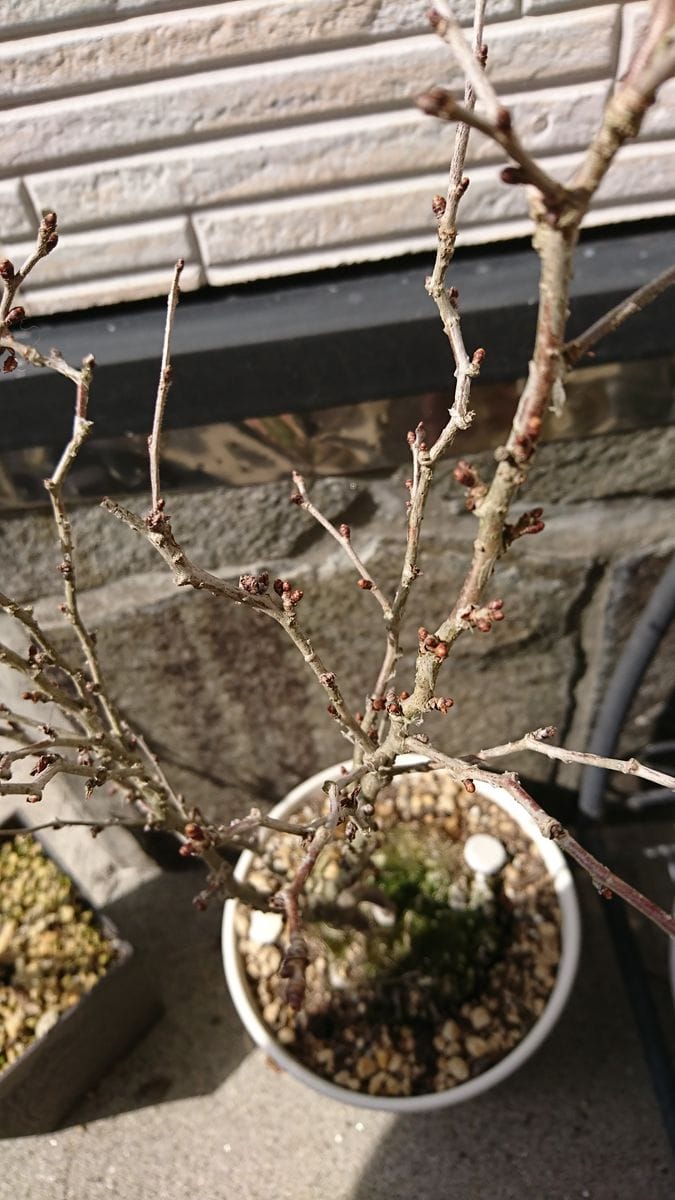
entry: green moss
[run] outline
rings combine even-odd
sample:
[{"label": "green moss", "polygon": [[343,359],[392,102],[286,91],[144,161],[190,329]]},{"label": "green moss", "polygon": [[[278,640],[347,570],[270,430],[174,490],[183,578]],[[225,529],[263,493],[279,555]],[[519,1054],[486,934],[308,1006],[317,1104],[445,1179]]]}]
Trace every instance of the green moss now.
[{"label": "green moss", "polygon": [[[500,899],[478,890],[463,861],[462,846],[432,828],[406,825],[395,828],[372,857],[370,883],[386,895],[396,909],[393,925],[365,934],[360,972],[372,996],[373,1011],[393,999],[401,1012],[414,1015],[415,994],[421,988],[444,1011],[450,1011],[483,991],[491,967],[503,952],[511,933],[508,908]],[[353,935],[344,930],[324,928],[323,939],[338,961],[354,946]]]}]

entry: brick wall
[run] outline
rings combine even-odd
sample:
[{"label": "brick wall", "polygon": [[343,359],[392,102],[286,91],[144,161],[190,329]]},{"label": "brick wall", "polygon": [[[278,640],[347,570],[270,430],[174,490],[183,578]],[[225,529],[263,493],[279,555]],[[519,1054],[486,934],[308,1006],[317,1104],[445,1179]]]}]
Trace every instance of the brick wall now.
[{"label": "brick wall", "polygon": [[[4,44],[0,48],[0,236],[4,253],[17,260],[28,247],[40,210],[55,208],[64,234],[58,253],[44,262],[28,295],[33,315],[159,295],[166,289],[167,269],[179,254],[187,259],[184,287],[191,289],[386,258],[434,246],[430,196],[442,188],[453,130],[420,114],[409,102],[414,93],[434,83],[461,84],[449,51],[426,29],[425,0],[240,0],[214,4],[167,0],[0,0]],[[581,5],[565,0],[488,0],[490,74],[514,112],[523,138],[554,173],[569,171],[596,123],[613,79],[624,70],[647,10],[646,3]],[[596,225],[675,212],[675,106],[665,103],[649,114],[642,139],[626,148],[597,197],[589,222]],[[523,193],[499,184],[494,146],[474,134],[469,153],[472,183],[464,208],[464,244],[516,237],[527,231]],[[458,0],[458,13],[469,24],[472,0]]]}]

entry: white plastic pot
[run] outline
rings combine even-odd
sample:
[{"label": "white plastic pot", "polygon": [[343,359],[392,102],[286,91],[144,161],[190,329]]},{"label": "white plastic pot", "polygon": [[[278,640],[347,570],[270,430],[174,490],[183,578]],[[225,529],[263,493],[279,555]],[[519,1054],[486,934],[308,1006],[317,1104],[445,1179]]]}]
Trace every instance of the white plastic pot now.
[{"label": "white plastic pot", "polygon": [[[500,1061],[475,1078],[443,1091],[407,1097],[374,1096],[342,1087],[317,1075],[298,1061],[278,1042],[262,1020],[255,1003],[238,949],[235,927],[236,901],[226,901],[222,929],[222,944],[225,975],[235,1007],[248,1033],[268,1057],[289,1074],[327,1097],[364,1108],[402,1113],[422,1112],[457,1104],[475,1097],[495,1086],[519,1068],[536,1050],[549,1034],[563,1010],[574,982],[580,950],[580,922],[578,904],[571,874],[558,847],[540,834],[533,820],[505,791],[487,785],[476,784],[477,791],[501,807],[535,843],[550,873],[556,891],[561,913],[561,954],[555,983],[545,1009],[521,1042]],[[272,810],[271,815],[283,819],[310,800],[316,800],[325,779],[338,779],[343,763],[318,773],[295,788]],[[234,877],[243,882],[252,866],[254,854],[245,850],[238,862]],[[425,762],[417,756],[407,755],[398,760],[413,765]]]}]

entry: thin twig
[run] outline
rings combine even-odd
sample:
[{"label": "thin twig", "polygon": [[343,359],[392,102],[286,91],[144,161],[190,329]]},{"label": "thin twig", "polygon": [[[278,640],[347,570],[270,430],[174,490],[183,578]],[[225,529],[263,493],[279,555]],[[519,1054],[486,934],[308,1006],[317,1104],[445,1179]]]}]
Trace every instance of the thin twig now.
[{"label": "thin twig", "polygon": [[97,831],[112,827],[135,828],[144,829],[148,827],[147,822],[133,820],[121,817],[113,817],[99,820],[62,819],[58,818],[41,824],[20,826],[12,828],[0,827],[0,837],[30,835],[47,829],[59,830],[74,827],[85,827]]},{"label": "thin twig", "polygon": [[564,345],[563,354],[568,368],[572,368],[603,338],[617,330],[626,320],[644,309],[675,283],[675,265],[668,268],[648,283],[640,287],[596,321],[581,334]]},{"label": "thin twig", "polygon": [[574,751],[550,744],[546,739],[553,736],[556,730],[552,727],[545,727],[526,734],[521,738],[512,742],[482,750],[478,754],[478,759],[487,759],[503,757],[523,751],[533,751],[554,760],[586,766],[591,766],[610,771],[634,776],[656,784],[667,789],[675,790],[675,777],[642,764],[634,758],[626,760],[604,757],[589,753]]},{"label": "thin twig", "polygon": [[504,182],[511,184],[528,184],[537,188],[546,199],[551,208],[560,208],[569,197],[566,188],[544,170],[522,144],[511,123],[511,115],[507,107],[499,107],[491,120],[485,118],[462,105],[445,89],[437,87],[416,97],[416,103],[428,115],[450,122],[462,122],[494,141],[517,165],[517,175],[512,172],[502,176]]},{"label": "thin twig", "polygon": [[[19,270],[8,276],[3,274],[4,293],[0,302],[0,338],[3,345],[8,346],[8,342],[3,327],[17,293],[28,276],[39,261],[50,253],[58,244],[57,218],[55,213],[49,212],[43,216],[39,227],[35,246]],[[9,346],[18,352],[18,348],[14,346]],[[41,363],[35,365],[45,365]]]},{"label": "thin twig", "polygon": [[[447,273],[454,254],[457,231],[456,224],[459,205],[468,185],[463,173],[468,144],[469,130],[467,124],[459,124],[456,130],[446,198],[436,197],[433,204],[437,214],[437,250],[433,269],[425,284],[427,292],[436,304],[454,358],[456,385],[448,422],[430,450],[426,444],[426,433],[421,422],[408,437],[413,463],[413,473],[409,499],[405,552],[398,586],[393,600],[384,655],[362,725],[367,732],[376,722],[371,700],[379,701],[395,678],[396,665],[400,655],[400,633],[411,587],[420,573],[417,563],[422,525],[433,474],[433,466],[449,448],[459,430],[468,428],[474,418],[469,406],[471,384],[479,374],[483,353],[481,349],[470,358],[463,342],[456,291],[446,288]],[[471,53],[471,65],[465,87],[465,104],[468,111],[475,105],[474,75],[483,80],[483,34],[486,0],[475,0]]]},{"label": "thin twig", "polygon": [[312,645],[311,641],[298,624],[295,610],[277,605],[267,592],[251,592],[236,586],[203,569],[192,562],[174,537],[169,519],[162,512],[154,514],[147,523],[111,499],[105,497],[101,506],[149,540],[170,568],[177,587],[186,586],[205,591],[233,602],[251,607],[276,621],[286,632],[329,697],[330,704],[345,736],[354,744],[359,744],[367,751],[372,750],[372,744],[356,721],[338,687],[335,674],[328,669]]},{"label": "thin twig", "polygon": [[351,541],[351,531],[347,525],[342,525],[339,530],[323,515],[310,499],[304,479],[298,471],[292,471],[292,479],[297,489],[298,505],[310,514],[339,544],[355,567],[360,578],[370,585],[367,589],[377,601],[382,609],[385,621],[389,621],[392,616],[391,605],[356,552]]},{"label": "thin twig", "polygon": [[175,263],[174,273],[168,297],[162,356],[152,430],[148,440],[152,502],[152,514],[161,512],[160,468],[161,438],[166,403],[172,380],[171,345],[176,310],[180,295],[180,278],[185,264],[182,258]]}]

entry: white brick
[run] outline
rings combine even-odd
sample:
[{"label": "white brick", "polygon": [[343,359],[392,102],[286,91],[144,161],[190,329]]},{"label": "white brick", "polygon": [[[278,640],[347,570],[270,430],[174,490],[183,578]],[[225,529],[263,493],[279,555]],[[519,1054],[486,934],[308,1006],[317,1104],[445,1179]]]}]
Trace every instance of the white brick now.
[{"label": "white brick", "polygon": [[[350,261],[350,247],[359,242],[431,236],[435,225],[431,209],[431,197],[444,187],[445,176],[438,174],[414,180],[387,182],[343,189],[329,193],[245,205],[197,214],[194,221],[204,260],[208,267],[241,263],[249,259],[261,260],[333,247],[345,247],[345,261]],[[462,210],[464,224],[521,216],[527,210],[522,190],[499,185],[495,168],[483,168],[473,174],[472,183]]]},{"label": "white brick", "polygon": [[[171,269],[164,269],[151,271],[140,271],[125,275],[103,276],[94,280],[77,281],[71,284],[46,288],[35,287],[22,289],[22,293],[29,316],[36,317],[64,312],[85,311],[91,308],[143,300],[166,295],[171,281]],[[193,263],[187,263],[181,277],[181,291],[186,292],[197,290],[205,282],[201,266]]]},{"label": "white brick", "polygon": [[[304,119],[401,103],[435,82],[460,87],[461,79],[448,48],[434,36],[405,38],[370,46],[321,53],[265,64],[264,87],[259,64],[97,93],[89,97],[51,101],[0,113],[0,136],[6,167],[44,166],[60,159],[68,160],[170,140],[179,140]],[[501,90],[554,83],[564,72],[567,81],[586,77],[608,78],[612,69],[616,6],[594,11],[571,23],[566,17],[545,23],[534,20],[496,25],[491,32],[490,76]]]},{"label": "white brick", "polygon": [[[37,206],[55,208],[64,226],[99,223],[169,211],[189,210],[268,195],[337,185],[358,180],[446,169],[452,152],[454,129],[412,109],[396,113],[385,113],[251,135],[48,173],[28,180]],[[605,84],[590,84],[579,88],[549,89],[544,93],[519,93],[507,99],[523,142],[536,153],[584,146],[599,122],[606,90]],[[470,143],[468,163],[502,159],[492,142],[473,133]]]},{"label": "white brick", "polygon": [[640,201],[650,198],[654,200],[672,197],[675,211],[675,141],[667,141],[647,143],[638,142],[624,146],[619,153],[613,167],[603,181],[597,193],[596,204],[601,207],[610,203]]},{"label": "white brick", "polygon": [[[220,284],[230,278],[252,278],[275,273],[275,261],[294,259],[298,271],[304,258],[309,268],[317,254],[334,262],[358,262],[377,255],[372,248],[377,242],[397,245],[397,253],[433,244],[433,219],[430,214],[430,197],[444,186],[441,175],[416,180],[341,189],[330,193],[234,207],[195,215],[194,220],[210,282]],[[596,225],[616,218],[616,212],[624,203],[631,216],[655,211],[675,213],[675,142],[657,146],[626,146],[603,184],[589,224]],[[472,172],[472,182],[459,215],[464,242],[493,240],[528,231],[524,189],[502,185],[494,167],[481,167]],[[578,155],[544,160],[549,170],[559,178],[568,178],[580,159]]]},{"label": "white brick", "polygon": [[622,14],[622,28],[620,49],[617,70],[617,75],[620,79],[627,71],[634,56],[645,36],[648,28],[651,4],[644,0],[639,0],[641,2],[624,4]]},{"label": "white brick", "polygon": [[13,32],[45,26],[55,26],[73,23],[79,18],[87,19],[96,16],[100,19],[105,19],[113,15],[115,10],[115,0],[58,0],[58,7],[50,0],[0,0],[0,27]]},{"label": "white brick", "polygon": [[[0,69],[5,100],[19,103],[24,98],[38,98],[69,91],[75,81],[79,90],[169,72],[174,75],[189,68],[215,66],[246,55],[255,58],[263,45],[267,52],[329,41],[347,37],[369,38],[372,15],[378,6],[364,0],[341,3],[312,0],[304,4],[250,0],[236,0],[231,4],[153,16],[141,16],[121,23],[11,42],[0,48]],[[491,70],[504,77],[504,55],[529,64],[533,80],[550,77],[553,62],[559,76],[592,78],[607,72],[608,52],[618,6],[610,5],[544,21],[534,18],[508,22],[489,31]],[[259,90],[264,93],[268,73],[257,68]],[[441,45],[431,34],[426,41]],[[322,88],[330,82],[322,78]]]},{"label": "white brick", "polygon": [[[78,20],[87,23],[96,17],[99,22],[137,14],[189,8],[191,0],[0,0],[0,27],[13,33],[36,32],[48,27],[58,29],[77,26]],[[464,8],[469,4],[464,0]]]},{"label": "white brick", "polygon": [[[374,35],[390,35],[399,33],[402,28],[418,27],[422,30],[429,27],[425,10],[426,6],[417,0],[380,0],[374,11],[371,30]],[[519,16],[519,0],[489,0],[487,8],[487,19],[490,23]],[[472,25],[475,6],[474,0],[453,0],[452,7],[458,19],[465,25]]]},{"label": "white brick", "polygon": [[[103,81],[121,82],[167,71],[174,75],[197,66],[215,65],[243,58],[257,59],[263,46],[266,52],[292,52],[294,47],[340,40],[369,38],[372,19],[379,6],[371,0],[263,0],[235,0],[229,3],[153,15],[133,17],[123,22],[32,38],[0,47],[0,68],[6,100],[69,91],[75,80],[79,88],[100,86]],[[402,5],[400,33],[411,31],[410,18]],[[416,11],[412,28],[420,27],[420,9]]]},{"label": "white brick", "polygon": [[0,181],[0,243],[30,235],[37,230],[37,222],[35,216],[25,200],[20,184],[14,180]]},{"label": "white brick", "polygon": [[[60,285],[101,275],[119,274],[161,267],[170,268],[179,257],[194,258],[188,222],[184,217],[69,234],[62,232],[57,250],[39,263],[31,279],[34,286]],[[21,260],[31,247],[27,244],[14,245],[10,244],[7,248],[12,261]]]},{"label": "white brick", "polygon": [[522,9],[524,15],[546,13],[569,10],[572,9],[578,10],[590,7],[593,5],[603,4],[604,0],[589,0],[585,3],[581,3],[580,0],[523,0]]}]

